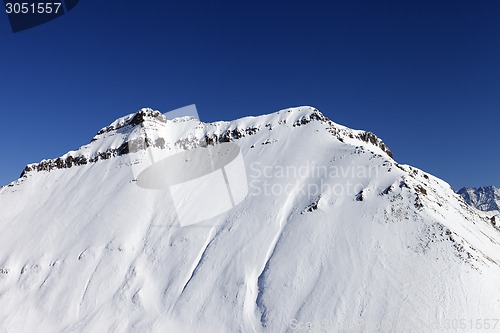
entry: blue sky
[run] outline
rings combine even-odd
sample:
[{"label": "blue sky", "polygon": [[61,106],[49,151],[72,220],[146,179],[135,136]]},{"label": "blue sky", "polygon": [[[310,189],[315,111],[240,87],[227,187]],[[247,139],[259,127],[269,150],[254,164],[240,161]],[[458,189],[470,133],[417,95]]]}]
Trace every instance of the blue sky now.
[{"label": "blue sky", "polygon": [[414,165],[447,181],[456,189],[465,186],[500,185],[499,125],[500,117],[500,0],[464,1],[285,1],[281,3],[230,1],[208,2],[177,1],[95,1],[81,0],[78,6],[60,18],[35,28],[14,34],[10,31],[7,15],[0,13],[0,101],[2,156],[0,167],[0,184],[5,184],[17,178],[26,164],[57,157],[90,141],[97,131],[119,117],[146,106],[165,111],[195,103],[203,121],[226,120],[272,112],[292,106],[314,105],[335,122],[354,128],[371,130],[383,139],[393,151],[398,162]]}]

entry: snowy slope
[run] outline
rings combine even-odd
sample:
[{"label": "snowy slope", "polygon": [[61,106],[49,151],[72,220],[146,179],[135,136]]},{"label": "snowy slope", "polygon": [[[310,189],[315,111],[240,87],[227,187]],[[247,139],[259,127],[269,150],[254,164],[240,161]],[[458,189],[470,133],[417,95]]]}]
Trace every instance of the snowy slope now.
[{"label": "snowy slope", "polygon": [[[464,332],[475,332],[474,321],[500,318],[500,233],[494,225],[471,208],[445,182],[413,167],[396,163],[386,145],[372,133],[348,129],[332,122],[314,108],[299,107],[264,116],[207,124],[188,118],[164,120],[159,113],[146,109],[118,120],[98,133],[89,144],[60,158],[30,165],[26,168],[21,179],[0,190],[0,332],[307,332],[365,332],[443,332],[451,320],[459,320]],[[211,220],[207,225],[180,228],[168,190],[147,190],[136,185],[127,140],[130,133],[139,124],[159,133],[166,130],[168,139],[154,141],[153,150],[174,152],[231,140],[241,147],[248,179],[249,195],[236,208]]]}]

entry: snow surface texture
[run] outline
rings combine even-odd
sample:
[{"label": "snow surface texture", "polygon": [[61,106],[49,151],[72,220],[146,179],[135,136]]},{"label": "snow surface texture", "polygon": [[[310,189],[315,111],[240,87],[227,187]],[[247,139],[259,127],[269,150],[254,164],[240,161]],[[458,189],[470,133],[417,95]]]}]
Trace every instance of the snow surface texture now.
[{"label": "snow surface texture", "polygon": [[[0,332],[307,332],[346,332],[476,332],[472,321],[498,319],[500,315],[500,233],[491,221],[472,208],[443,181],[413,167],[396,163],[387,147],[372,133],[352,130],[331,122],[313,107],[300,107],[262,116],[208,124],[190,118],[156,121],[151,116],[155,111],[147,109],[120,119],[99,132],[89,144],[60,158],[28,166],[19,180],[0,189]],[[169,192],[138,187],[133,176],[130,154],[126,148],[127,134],[137,125],[154,127],[168,126],[170,135],[168,142],[156,141],[152,149],[179,151],[229,141],[239,145],[246,165],[249,193],[241,203],[226,214],[213,218],[208,225],[180,227]],[[467,325],[463,330],[451,329],[450,320],[461,320]]]}]

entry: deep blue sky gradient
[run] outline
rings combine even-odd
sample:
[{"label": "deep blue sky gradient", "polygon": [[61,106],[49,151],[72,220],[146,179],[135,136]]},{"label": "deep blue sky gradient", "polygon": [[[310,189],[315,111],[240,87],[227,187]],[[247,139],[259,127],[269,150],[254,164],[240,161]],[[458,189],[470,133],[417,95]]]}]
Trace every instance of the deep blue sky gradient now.
[{"label": "deep blue sky gradient", "polygon": [[117,118],[143,107],[150,107],[165,111],[195,103],[203,121],[226,120],[272,112],[291,106],[313,105],[335,122],[354,128],[371,130],[383,139],[393,151],[397,161],[413,165],[444,179],[457,189],[463,186],[500,185],[499,125],[500,117],[500,0],[459,1],[312,1],[276,3],[251,1],[99,1],[81,0],[78,6],[62,17],[36,28],[14,34],[9,29],[7,16],[0,12],[0,140],[2,147],[0,166],[0,184],[6,184],[17,178],[26,164],[57,157],[90,141],[97,131]]}]

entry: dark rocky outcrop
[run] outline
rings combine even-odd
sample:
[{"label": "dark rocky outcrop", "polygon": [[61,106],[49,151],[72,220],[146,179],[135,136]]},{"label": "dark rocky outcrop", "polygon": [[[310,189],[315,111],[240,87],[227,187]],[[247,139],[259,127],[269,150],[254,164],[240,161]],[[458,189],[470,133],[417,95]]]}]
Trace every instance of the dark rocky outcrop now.
[{"label": "dark rocky outcrop", "polygon": [[393,158],[393,154],[384,142],[371,132],[365,131],[359,134],[355,135],[353,131],[349,129],[341,129],[334,123],[329,119],[322,114],[319,110],[313,108],[313,112],[300,118],[293,124],[293,128],[307,124],[312,121],[319,121],[325,123],[329,125],[328,129],[330,133],[336,137],[339,141],[344,142],[343,136],[351,138],[355,138],[378,147],[383,151],[390,157]]},{"label": "dark rocky outcrop", "polygon": [[370,143],[378,147],[383,151],[390,157],[393,158],[393,154],[391,151],[384,142],[377,137],[376,135],[371,132],[366,131],[356,136],[358,137],[357,138],[365,142]]},{"label": "dark rocky outcrop", "polygon": [[[143,139],[139,138],[124,142],[118,148],[110,148],[104,151],[100,151],[91,156],[77,155],[78,153],[66,157],[43,161],[37,164],[27,165],[21,174],[21,178],[25,177],[29,172],[36,171],[49,171],[57,169],[62,169],[94,163],[100,160],[107,160],[111,158],[124,155],[146,149],[148,147],[156,147],[162,149],[166,149],[170,148],[168,143],[162,138],[158,138],[153,142],[150,138]],[[392,157],[392,153],[389,149],[380,139],[370,132],[364,132],[357,134],[352,130],[345,128],[341,128],[323,115],[319,110],[313,108],[312,112],[308,112],[293,123],[292,127],[297,127],[305,125],[313,121],[318,121],[328,125],[326,129],[329,132],[339,140],[343,142],[345,137],[356,139],[369,143],[378,147]],[[263,128],[260,126],[251,126],[253,127],[243,128],[238,127],[228,129],[219,134],[211,133],[207,133],[201,138],[184,138],[172,144],[173,146],[181,149],[191,149],[202,146],[214,145],[218,143],[231,142],[257,133]],[[141,109],[134,115],[120,122],[116,122],[100,130],[91,142],[98,140],[100,135],[121,129],[127,126],[131,128],[141,125],[145,120],[154,120],[162,123],[166,123],[166,118],[161,112],[150,109]],[[286,125],[286,120],[283,119],[273,124],[269,123],[264,126],[270,130],[277,126]],[[286,112],[292,112],[291,109]]]}]

